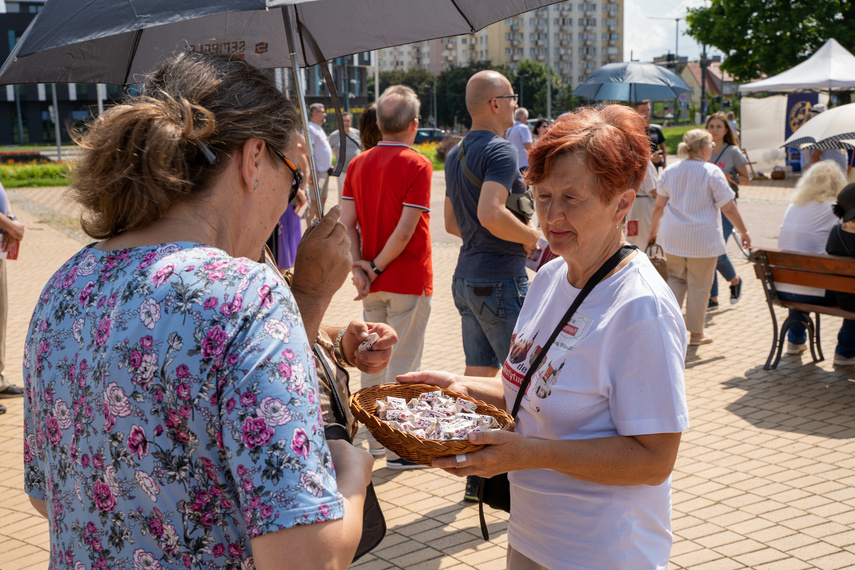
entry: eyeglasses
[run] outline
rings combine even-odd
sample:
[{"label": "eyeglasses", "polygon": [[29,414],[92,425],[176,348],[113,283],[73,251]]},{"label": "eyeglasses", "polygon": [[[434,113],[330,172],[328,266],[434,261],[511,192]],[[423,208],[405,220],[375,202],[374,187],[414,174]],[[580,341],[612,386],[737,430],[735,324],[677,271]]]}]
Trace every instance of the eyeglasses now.
[{"label": "eyeglasses", "polygon": [[302,183],[303,177],[301,173],[297,167],[277,149],[273,148],[274,154],[283,161],[292,174],[293,180],[289,195],[288,203],[294,200]]},{"label": "eyeglasses", "polygon": [[422,118],[422,116],[420,115],[418,115],[413,119],[418,121],[421,122]]},{"label": "eyeglasses", "polygon": [[510,95],[505,95],[492,97],[488,102],[490,102],[494,99],[500,99],[509,98],[514,100],[514,102],[518,102],[519,95],[517,94],[512,94]]}]

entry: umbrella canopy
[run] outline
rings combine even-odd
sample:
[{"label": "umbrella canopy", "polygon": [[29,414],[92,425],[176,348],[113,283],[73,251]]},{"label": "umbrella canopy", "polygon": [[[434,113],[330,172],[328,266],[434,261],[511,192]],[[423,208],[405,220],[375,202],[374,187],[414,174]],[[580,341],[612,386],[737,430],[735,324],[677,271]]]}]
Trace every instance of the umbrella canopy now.
[{"label": "umbrella canopy", "polygon": [[832,90],[849,90],[855,88],[855,56],[832,38],[805,61],[777,75],[758,81],[742,85],[738,89],[740,93],[763,92],[786,92]]},{"label": "umbrella canopy", "polygon": [[801,149],[807,148],[824,150],[844,148],[849,149],[855,148],[855,112],[855,103],[836,107],[827,111],[820,113],[807,121],[786,140],[782,147],[795,147]]},{"label": "umbrella canopy", "polygon": [[605,100],[635,102],[651,99],[673,99],[691,90],[680,77],[668,70],[651,63],[635,62],[624,62],[604,65],[578,86],[572,95],[584,97],[597,101]]},{"label": "umbrella canopy", "polygon": [[289,26],[296,37],[297,66],[305,67],[342,56],[429,39],[471,33],[497,21],[558,2],[554,0],[287,0],[146,0],[50,0],[36,17],[0,70],[0,84],[47,83],[105,83],[121,85],[136,82],[138,77],[154,68],[161,60],[179,51],[208,51],[235,54],[260,68],[292,67],[283,26]]}]

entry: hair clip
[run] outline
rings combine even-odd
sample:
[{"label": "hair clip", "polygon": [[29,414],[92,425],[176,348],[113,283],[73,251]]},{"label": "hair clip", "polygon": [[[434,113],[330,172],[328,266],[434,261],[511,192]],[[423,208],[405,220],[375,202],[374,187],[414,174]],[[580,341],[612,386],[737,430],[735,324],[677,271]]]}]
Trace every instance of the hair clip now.
[{"label": "hair clip", "polygon": [[216,161],[216,157],[212,151],[201,141],[195,141],[195,144],[200,151],[205,157],[212,166]]}]

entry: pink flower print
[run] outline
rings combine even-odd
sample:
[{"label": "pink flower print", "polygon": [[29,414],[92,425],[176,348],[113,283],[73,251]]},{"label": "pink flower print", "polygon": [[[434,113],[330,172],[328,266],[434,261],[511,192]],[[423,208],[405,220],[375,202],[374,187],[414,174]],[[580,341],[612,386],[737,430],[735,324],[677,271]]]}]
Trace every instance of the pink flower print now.
[{"label": "pink flower print", "polygon": [[241,266],[237,268],[237,273],[241,275],[246,275],[248,272],[248,268],[245,266]]},{"label": "pink flower print", "polygon": [[117,506],[117,501],[113,494],[109,485],[101,480],[95,482],[93,489],[93,495],[96,507],[100,511],[111,511]]},{"label": "pink flower print", "polygon": [[63,400],[59,399],[54,403],[53,415],[56,419],[60,428],[63,429],[71,428],[72,422],[71,412],[66,404]]},{"label": "pink flower print", "polygon": [[189,366],[182,364],[177,367],[176,372],[177,377],[182,379],[191,377],[190,376]]},{"label": "pink flower print", "polygon": [[95,284],[94,282],[89,282],[82,290],[78,296],[78,301],[81,306],[85,306],[89,303],[90,299],[91,292]]},{"label": "pink flower print", "polygon": [[[25,463],[29,463],[33,461],[33,457],[29,443],[26,440],[24,443],[24,453]],[[84,455],[83,457],[85,458],[88,464],[88,456]],[[83,467],[86,468],[85,464]]]},{"label": "pink flower print", "polygon": [[225,277],[225,273],[222,271],[213,271],[207,275],[210,280],[217,281],[221,280]]},{"label": "pink flower print", "polygon": [[174,264],[168,264],[157,271],[152,279],[152,281],[155,287],[159,287],[169,281],[174,272],[175,266]]},{"label": "pink flower print", "polygon": [[229,554],[234,557],[238,557],[242,556],[242,551],[241,547],[237,544],[232,542],[229,546],[228,551],[229,549]]},{"label": "pink flower print", "polygon": [[153,346],[153,338],[149,335],[145,335],[140,339],[139,343],[142,348],[147,350],[152,348]]},{"label": "pink flower print", "polygon": [[233,353],[228,355],[227,360],[228,365],[233,366],[235,366],[238,362],[239,358],[240,357],[236,354]]},{"label": "pink flower print", "polygon": [[269,505],[262,505],[260,511],[260,515],[261,513],[262,518],[268,518],[272,516],[273,512],[273,507]]},{"label": "pink flower print", "polygon": [[69,272],[65,274],[61,286],[62,289],[67,289],[73,284],[77,277],[78,267],[73,267]]},{"label": "pink flower print", "polygon": [[149,444],[143,427],[134,424],[127,438],[127,444],[132,453],[137,455],[140,460],[147,456],[149,452]]},{"label": "pink flower print", "polygon": [[104,401],[109,413],[118,417],[128,417],[131,413],[130,402],[123,389],[114,382],[109,383],[104,391]]},{"label": "pink flower print", "polygon": [[103,469],[104,465],[103,458],[98,454],[96,454],[92,456],[92,462],[94,467],[99,470]]},{"label": "pink flower print", "polygon": [[261,505],[261,501],[260,497],[256,496],[254,496],[250,499],[249,503],[249,507],[254,510],[258,509]]},{"label": "pink flower print", "polygon": [[46,427],[48,439],[52,445],[57,446],[61,442],[62,432],[58,422],[55,418],[51,416],[47,416],[46,423]]},{"label": "pink flower print", "polygon": [[137,267],[137,269],[141,270],[146,268],[150,266],[154,261],[157,257],[157,252],[150,252],[145,255],[143,259]]},{"label": "pink flower print", "polygon": [[236,405],[236,402],[234,398],[230,398],[226,403],[226,413],[231,414],[234,409]]},{"label": "pink flower print", "polygon": [[214,522],[214,517],[213,513],[209,512],[203,512],[200,518],[201,523],[206,526],[212,526]]},{"label": "pink flower print", "polygon": [[255,405],[257,400],[255,394],[251,392],[244,392],[240,397],[240,402],[242,406],[251,406]]},{"label": "pink flower print", "polygon": [[288,379],[291,377],[292,373],[291,367],[288,363],[280,362],[279,367],[279,371],[283,378]]},{"label": "pink flower print", "polygon": [[108,306],[113,307],[115,304],[117,300],[117,294],[112,292],[107,301]]},{"label": "pink flower print", "polygon": [[242,440],[244,444],[249,449],[266,445],[271,439],[275,431],[267,425],[267,421],[263,418],[247,417],[242,426]]},{"label": "pink flower print", "polygon": [[129,359],[129,366],[135,369],[139,367],[142,363],[142,353],[138,350],[132,350]]},{"label": "pink flower print", "polygon": [[82,468],[84,468],[84,469],[88,467],[90,463],[90,458],[88,454],[82,454],[80,462]]},{"label": "pink flower print", "polygon": [[225,552],[225,546],[221,543],[217,543],[213,548],[213,552],[214,556],[219,557],[223,556]]},{"label": "pink flower print", "polygon": [[311,404],[314,404],[315,402],[315,392],[310,390],[308,394],[308,399]]},{"label": "pink flower print", "polygon": [[161,536],[163,533],[163,525],[161,521],[157,518],[153,518],[149,520],[149,531],[155,536]]},{"label": "pink flower print", "polygon": [[147,473],[143,471],[136,471],[135,478],[140,487],[148,496],[151,501],[156,502],[160,490],[156,481]]},{"label": "pink flower print", "polygon": [[202,342],[202,355],[206,358],[213,358],[220,355],[224,349],[224,343],[227,339],[227,335],[223,329],[218,325],[211,328],[207,333],[206,337]]},{"label": "pink flower print", "polygon": [[240,478],[242,478],[246,475],[247,471],[246,467],[244,465],[240,464],[237,468],[237,473]]},{"label": "pink flower print", "polygon": [[163,570],[155,555],[140,548],[134,551],[133,559],[134,561],[134,570]]},{"label": "pink flower print", "polygon": [[150,384],[157,370],[157,354],[145,354],[142,358],[142,362],[139,367],[137,381],[143,388],[147,388]]},{"label": "pink flower print", "polygon": [[141,304],[139,313],[139,317],[144,326],[150,330],[153,330],[156,324],[161,318],[161,309],[159,304],[152,298],[144,300]]},{"label": "pink flower print", "polygon": [[305,459],[307,459],[310,452],[310,443],[306,432],[301,428],[295,429],[291,443],[291,447],[294,452]]},{"label": "pink flower print", "polygon": [[324,491],[324,485],[321,476],[317,473],[311,470],[305,470],[300,477],[300,482],[305,490],[314,496],[319,497],[323,495]]},{"label": "pink flower print", "polygon": [[329,517],[330,512],[328,504],[324,503],[318,508],[319,513],[325,518]]},{"label": "pink flower print", "polygon": [[204,309],[206,310],[210,310],[216,308],[218,305],[218,299],[214,297],[210,297],[204,301]]},{"label": "pink flower print", "polygon": [[176,389],[176,393],[180,399],[185,400],[190,399],[190,388],[187,383],[182,382],[182,383],[178,385]]},{"label": "pink flower print", "polygon": [[265,418],[270,425],[275,426],[286,425],[291,419],[290,411],[282,401],[273,397],[267,396],[262,399],[259,405],[258,411],[258,415]]},{"label": "pink flower print", "polygon": [[251,479],[244,479],[242,483],[242,487],[245,492],[249,494],[250,493],[252,493],[255,489],[254,484]]},{"label": "pink flower print", "polygon": [[268,284],[264,284],[259,288],[258,296],[259,302],[262,308],[267,309],[272,308],[273,304],[273,298],[270,286]]},{"label": "pink flower print", "polygon": [[94,337],[94,342],[95,346],[100,347],[104,345],[109,338],[111,331],[112,320],[110,318],[104,317],[98,325]]},{"label": "pink flower print", "polygon": [[286,323],[280,320],[273,318],[267,318],[264,323],[264,329],[267,334],[280,341],[285,343],[289,342],[290,336],[290,329]]}]

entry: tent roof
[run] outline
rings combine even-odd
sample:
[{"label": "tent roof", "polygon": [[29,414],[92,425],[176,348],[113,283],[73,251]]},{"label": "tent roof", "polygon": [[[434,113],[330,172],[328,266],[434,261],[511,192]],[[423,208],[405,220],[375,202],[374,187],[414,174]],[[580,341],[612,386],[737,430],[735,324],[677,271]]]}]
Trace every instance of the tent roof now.
[{"label": "tent roof", "polygon": [[763,80],[739,86],[739,93],[746,93],[763,91],[780,92],[830,90],[846,90],[855,89],[855,57],[832,37],[808,59],[788,70]]}]

